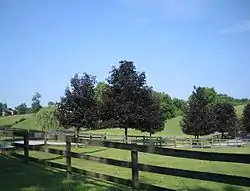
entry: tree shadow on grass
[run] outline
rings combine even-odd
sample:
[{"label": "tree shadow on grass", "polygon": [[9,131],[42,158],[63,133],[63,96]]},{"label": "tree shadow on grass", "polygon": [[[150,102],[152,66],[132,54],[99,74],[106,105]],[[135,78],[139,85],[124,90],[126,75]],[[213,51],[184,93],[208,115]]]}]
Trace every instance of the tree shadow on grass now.
[{"label": "tree shadow on grass", "polygon": [[56,170],[52,168],[47,168],[43,166],[36,164],[32,163],[26,164],[12,157],[0,155],[0,186],[0,190],[7,191],[82,191],[86,190],[99,191],[111,191],[118,190],[119,186],[114,184],[101,183],[100,181],[90,179],[84,176],[73,176],[70,181],[65,178],[66,173],[60,170]]}]

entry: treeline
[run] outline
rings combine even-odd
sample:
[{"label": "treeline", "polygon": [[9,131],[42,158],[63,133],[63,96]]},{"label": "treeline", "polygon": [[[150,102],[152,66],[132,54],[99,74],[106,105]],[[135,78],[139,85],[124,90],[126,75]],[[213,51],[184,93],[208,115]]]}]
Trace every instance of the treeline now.
[{"label": "treeline", "polygon": [[213,88],[201,87],[196,87],[187,101],[175,98],[171,99],[169,95],[154,91],[152,87],[148,86],[146,82],[146,76],[144,72],[137,72],[132,61],[120,61],[119,67],[113,67],[106,82],[97,83],[95,77],[85,73],[81,76],[76,74],[70,81],[70,87],[66,87],[65,94],[57,105],[58,109],[56,113],[59,124],[65,128],[75,127],[78,133],[80,128],[89,129],[112,128],[123,128],[126,136],[129,128],[152,134],[164,130],[166,120],[178,115],[184,115],[181,124],[182,129],[185,134],[193,135],[197,137],[210,134],[217,131],[222,133],[222,137],[228,134],[232,137],[236,135],[236,132],[245,130],[249,131],[247,119],[250,118],[247,113],[240,121],[236,115],[234,105],[241,102],[228,102],[229,96],[218,94]]},{"label": "treeline", "polygon": [[[8,103],[1,103],[0,101],[0,116],[2,115],[6,116],[11,115],[18,115],[25,114],[36,113],[42,108],[41,101],[41,94],[37,92],[33,95],[32,99],[32,103],[30,107],[25,103],[21,103],[17,106],[13,108],[9,108],[7,104]],[[54,104],[53,102],[49,102],[48,105]]]},{"label": "treeline", "polygon": [[227,96],[221,96],[221,94],[218,95],[213,88],[199,87],[194,87],[194,90],[188,100],[186,109],[185,109],[182,120],[180,124],[184,133],[190,135],[194,135],[197,139],[200,136],[208,135],[217,132],[221,133],[221,138],[232,138],[236,137],[239,133],[244,134],[250,132],[250,103],[247,103],[243,111],[243,115],[238,118],[234,107],[235,102],[227,98]]}]

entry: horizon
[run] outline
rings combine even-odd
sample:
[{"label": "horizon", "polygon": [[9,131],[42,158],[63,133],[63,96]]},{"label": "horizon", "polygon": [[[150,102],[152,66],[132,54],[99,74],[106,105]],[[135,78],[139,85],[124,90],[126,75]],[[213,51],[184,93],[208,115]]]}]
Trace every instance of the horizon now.
[{"label": "horizon", "polygon": [[246,0],[233,1],[197,0],[168,0],[164,1],[140,0],[136,1],[128,0],[111,0],[106,2],[94,1],[78,1],[74,2],[64,1],[33,1],[27,0],[19,1],[15,0],[11,1],[3,0],[0,4],[0,24],[1,28],[0,35],[0,61],[2,65],[0,102],[6,102],[9,107],[14,107],[24,102],[29,106],[33,95],[36,91],[42,95],[41,104],[46,106],[49,101],[59,101],[74,74],[85,72],[97,77],[98,82],[103,81],[107,78],[112,65],[117,66],[120,60],[133,60],[138,72],[146,72],[147,84],[154,87],[154,90],[167,93],[172,97],[186,99],[192,92],[194,86],[214,87],[216,92],[228,95],[235,98],[250,98],[250,91],[248,83],[250,79],[248,74],[250,70],[250,1]]}]

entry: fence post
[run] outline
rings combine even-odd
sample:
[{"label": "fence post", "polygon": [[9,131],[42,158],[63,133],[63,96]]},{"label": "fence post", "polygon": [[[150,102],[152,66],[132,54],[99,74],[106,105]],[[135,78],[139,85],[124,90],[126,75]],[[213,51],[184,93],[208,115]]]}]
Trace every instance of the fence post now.
[{"label": "fence post", "polygon": [[29,132],[25,132],[24,135],[24,162],[28,163],[29,159]]},{"label": "fence post", "polygon": [[176,137],[174,135],[174,148],[176,148]]},{"label": "fence post", "polygon": [[133,191],[135,190],[139,190],[139,179],[138,164],[138,151],[136,150],[131,150],[131,154],[132,168],[132,189]]},{"label": "fence post", "polygon": [[44,131],[44,145],[47,146],[47,133],[48,132]]},{"label": "fence post", "polygon": [[70,179],[71,177],[71,158],[70,154],[71,150],[71,136],[66,136],[66,159],[67,177],[68,178]]}]

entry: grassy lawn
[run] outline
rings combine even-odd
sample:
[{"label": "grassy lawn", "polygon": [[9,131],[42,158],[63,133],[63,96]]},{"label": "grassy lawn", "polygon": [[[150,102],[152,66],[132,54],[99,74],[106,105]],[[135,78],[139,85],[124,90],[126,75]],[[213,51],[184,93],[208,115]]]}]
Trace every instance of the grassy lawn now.
[{"label": "grassy lawn", "polygon": [[[181,169],[201,171],[206,172],[211,172],[248,177],[250,177],[250,165],[244,164],[229,163],[219,162],[214,162],[190,159],[185,159],[165,156],[155,155],[144,153],[139,153],[139,162],[145,164],[149,164],[153,165],[169,167]],[[204,190],[208,191],[212,190],[221,191],[245,191],[250,190],[250,188],[235,186],[228,185],[220,183],[216,183],[207,181],[201,181],[192,179],[175,177],[173,176],[161,175],[144,172],[140,172],[140,181],[151,184],[163,186],[169,188],[180,190]],[[109,175],[113,175],[119,177],[127,178],[131,178],[131,169],[102,164],[96,162],[79,159],[72,159],[72,165],[76,167],[84,169]],[[91,155],[121,160],[126,161],[130,161],[130,152],[123,150],[99,147],[88,146],[81,148],[73,148],[73,151],[78,152],[85,153]],[[57,155],[40,152],[32,151],[29,156],[35,157],[40,159],[44,159],[60,163],[65,164],[65,158],[56,156]],[[202,149],[202,151],[211,152],[209,151],[223,152],[242,153],[246,153],[250,154],[250,147],[246,147],[242,148],[232,148],[210,149]],[[65,149],[65,147],[52,147],[54,148]]]},{"label": "grassy lawn", "polygon": [[24,121],[13,126],[11,127],[16,128],[29,129],[40,130],[42,129],[39,129],[36,123],[36,117],[34,114],[33,116]]},{"label": "grassy lawn", "polygon": [[74,176],[72,181],[66,180],[65,176],[65,172],[61,171],[35,164],[26,164],[14,158],[8,157],[0,154],[0,172],[1,188],[0,190],[5,191],[87,191],[85,190],[94,191],[114,191],[118,188],[124,188],[115,184],[111,184],[106,182],[102,182],[82,176]]}]

